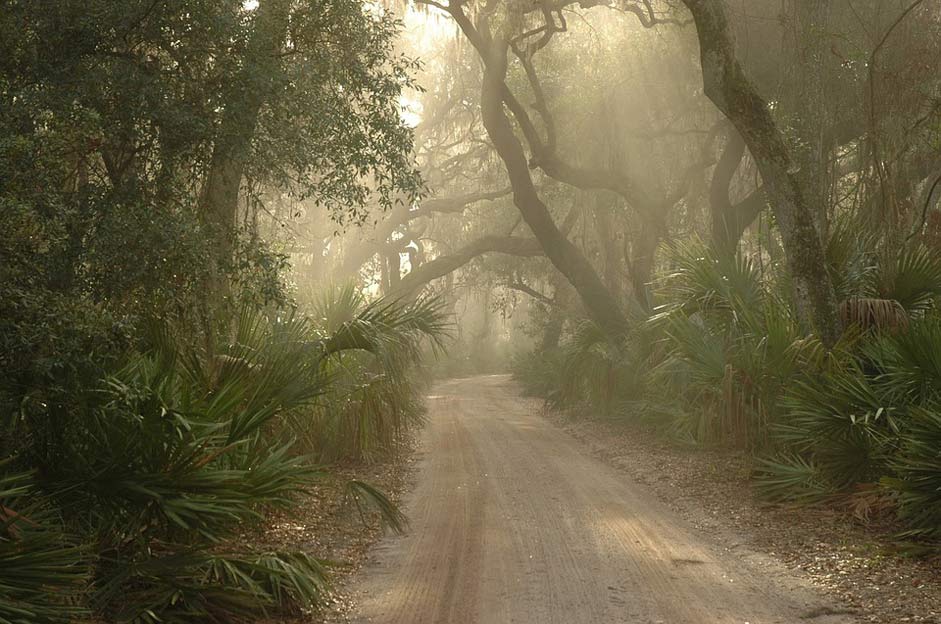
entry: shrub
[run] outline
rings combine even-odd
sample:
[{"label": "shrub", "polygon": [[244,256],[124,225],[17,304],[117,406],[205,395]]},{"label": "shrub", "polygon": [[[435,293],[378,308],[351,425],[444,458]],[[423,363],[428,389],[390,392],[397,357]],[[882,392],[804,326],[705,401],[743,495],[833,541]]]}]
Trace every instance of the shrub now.
[{"label": "shrub", "polygon": [[[32,406],[17,426],[30,433],[21,440],[17,462],[34,465],[36,474],[13,471],[10,459],[0,469],[0,565],[0,588],[8,586],[0,612],[9,622],[64,621],[88,607],[110,620],[146,622],[250,621],[271,610],[297,610],[311,607],[320,597],[326,581],[325,565],[307,553],[256,551],[236,538],[260,523],[270,508],[294,508],[303,501],[297,496],[324,474],[312,457],[297,451],[294,432],[321,425],[316,416],[337,399],[341,367],[351,361],[362,363],[355,375],[388,376],[384,392],[367,389],[382,400],[373,414],[364,401],[344,406],[344,416],[378,418],[394,410],[416,409],[415,385],[394,386],[420,359],[423,339],[441,340],[446,328],[439,304],[432,300],[406,304],[360,301],[361,306],[329,326],[285,310],[243,309],[228,340],[197,346],[177,340],[168,325],[154,327],[147,351],[128,353],[123,364],[55,413],[66,418],[56,436],[38,435],[49,424],[49,404]],[[382,494],[364,483],[353,483],[349,491],[358,504],[373,504],[394,528],[402,529],[404,518]],[[61,603],[40,600],[49,590],[63,596]]]}]

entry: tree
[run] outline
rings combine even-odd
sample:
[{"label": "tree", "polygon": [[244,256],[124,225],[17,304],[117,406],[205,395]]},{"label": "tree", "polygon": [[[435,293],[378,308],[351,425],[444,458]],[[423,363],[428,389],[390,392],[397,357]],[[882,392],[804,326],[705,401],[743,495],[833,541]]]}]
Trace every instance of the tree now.
[{"label": "tree", "polygon": [[545,254],[557,269],[564,274],[581,296],[590,315],[612,335],[618,335],[626,329],[626,320],[617,301],[612,297],[591,265],[580,252],[560,231],[554,222],[548,209],[540,198],[529,171],[528,160],[504,110],[504,103],[509,91],[505,82],[510,42],[502,27],[491,28],[489,10],[480,11],[475,25],[464,11],[462,2],[452,2],[446,7],[432,3],[450,13],[484,62],[484,74],[481,86],[481,115],[483,124],[496,152],[502,160],[509,176],[514,202],[523,218],[541,245]]},{"label": "tree", "polygon": [[[22,180],[39,166],[48,179],[41,196],[20,182],[3,187],[4,195],[44,223],[61,225],[65,234],[54,255],[56,289],[92,288],[96,295],[126,302],[163,299],[140,294],[142,289],[184,292],[181,283],[192,284],[191,295],[204,296],[207,265],[222,274],[252,273],[260,255],[250,248],[264,245],[250,232],[264,192],[278,191],[309,200],[341,221],[358,221],[371,196],[385,208],[417,192],[419,181],[411,160],[411,131],[401,120],[399,96],[408,85],[415,62],[393,51],[398,25],[391,15],[378,13],[353,0],[264,0],[253,10],[238,0],[191,3],[183,7],[169,3],[139,1],[118,6],[110,2],[16,2],[0,18],[4,53],[0,91],[4,110],[3,139],[8,146],[9,179]],[[132,270],[114,271],[129,247],[142,250]],[[194,257],[188,262],[168,262],[186,251]],[[207,233],[214,242],[205,250]],[[53,160],[49,148],[61,155]]]},{"label": "tree", "polygon": [[826,344],[833,345],[841,333],[836,296],[830,276],[827,272],[821,239],[814,224],[814,215],[808,195],[810,191],[798,175],[799,169],[792,159],[781,132],[774,120],[767,104],[746,76],[736,53],[724,6],[720,0],[684,0],[695,21],[699,41],[705,93],[735,126],[743,138],[761,173],[766,193],[777,221],[795,290],[795,299],[800,316],[814,327]]}]

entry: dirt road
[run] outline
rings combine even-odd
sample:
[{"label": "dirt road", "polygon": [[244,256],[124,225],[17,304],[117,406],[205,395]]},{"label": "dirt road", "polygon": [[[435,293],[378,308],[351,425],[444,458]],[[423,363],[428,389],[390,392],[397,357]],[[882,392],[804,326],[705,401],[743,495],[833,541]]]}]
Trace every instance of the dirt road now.
[{"label": "dirt road", "polygon": [[378,624],[581,624],[844,623],[857,621],[820,597],[771,559],[697,532],[626,475],[589,456],[576,441],[540,416],[537,401],[522,398],[507,376],[487,376],[441,382],[428,398],[430,422],[424,433],[417,484],[405,506],[412,523],[408,535],[383,539],[353,585],[353,597],[359,605],[354,622]]}]

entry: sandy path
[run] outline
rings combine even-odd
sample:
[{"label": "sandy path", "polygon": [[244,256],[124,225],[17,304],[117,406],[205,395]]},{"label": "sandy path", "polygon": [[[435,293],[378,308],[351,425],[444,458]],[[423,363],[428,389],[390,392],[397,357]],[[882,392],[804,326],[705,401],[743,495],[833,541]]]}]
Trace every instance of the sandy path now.
[{"label": "sandy path", "polygon": [[598,624],[619,623],[710,624],[714,623],[763,624],[793,622],[842,623],[855,621],[815,594],[769,559],[739,548],[731,550],[698,533],[627,476],[585,453],[579,443],[538,415],[538,402],[522,398],[507,376],[488,376],[442,382],[428,399],[430,422],[424,433],[417,485],[405,504],[412,526],[407,536],[384,538],[353,585],[353,598],[359,604],[355,622],[379,624]]}]

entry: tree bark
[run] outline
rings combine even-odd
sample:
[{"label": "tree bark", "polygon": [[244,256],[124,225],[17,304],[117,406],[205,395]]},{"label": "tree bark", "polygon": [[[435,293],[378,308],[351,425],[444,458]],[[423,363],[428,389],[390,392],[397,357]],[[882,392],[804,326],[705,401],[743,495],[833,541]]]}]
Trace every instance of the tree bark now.
[{"label": "tree bark", "polygon": [[662,221],[645,221],[641,228],[640,235],[632,243],[630,253],[630,278],[634,298],[644,312],[651,313],[653,306],[649,285],[652,280],[656,257],[656,252],[667,231],[666,223]]},{"label": "tree bark", "polygon": [[384,259],[387,272],[388,293],[392,293],[397,291],[401,283],[401,256],[397,250],[392,250],[386,255]]},{"label": "tree bark", "polygon": [[344,252],[342,261],[334,274],[340,278],[346,278],[356,273],[368,260],[381,251],[389,238],[399,227],[417,218],[430,217],[435,214],[460,214],[469,206],[482,201],[493,201],[509,195],[512,190],[508,188],[494,191],[483,191],[455,197],[434,198],[423,200],[417,210],[412,210],[407,202],[397,203],[386,219],[376,225],[372,232],[367,233],[365,238]]},{"label": "tree bark", "polygon": [[693,15],[699,41],[705,94],[735,126],[741,134],[760,171],[769,201],[779,227],[790,273],[795,287],[796,305],[801,321],[815,330],[825,344],[832,345],[838,340],[841,330],[833,284],[827,272],[823,250],[814,222],[814,215],[781,134],[772,117],[768,106],[745,75],[736,55],[723,0],[682,0]]},{"label": "tree bark", "polygon": [[720,252],[734,254],[746,228],[753,223],[765,206],[764,192],[761,188],[752,191],[747,197],[735,204],[730,201],[730,185],[746,151],[745,142],[736,129],[730,127],[726,144],[713,173],[709,193],[712,222],[712,246]]},{"label": "tree bark", "polygon": [[601,258],[604,282],[614,298],[620,302],[622,296],[621,269],[623,265],[616,239],[617,233],[612,222],[612,198],[600,194],[595,197],[593,213],[596,234],[601,246]]},{"label": "tree bark", "polygon": [[393,208],[386,219],[376,225],[373,231],[368,233],[364,232],[364,238],[354,244],[350,236],[351,245],[349,249],[344,248],[340,265],[335,269],[334,278],[343,280],[357,273],[363,265],[378,253],[381,253],[388,240],[396,229],[409,220],[409,206],[404,203],[398,203]]},{"label": "tree bark", "polygon": [[830,53],[826,38],[828,31],[831,0],[804,0],[794,5],[794,12],[798,27],[796,49],[798,56],[796,64],[799,72],[799,91],[796,104],[796,127],[801,146],[796,152],[796,158],[799,168],[798,177],[805,192],[805,197],[821,241],[825,243],[829,229],[828,210],[830,189],[828,176],[829,158],[829,143],[827,139],[827,128],[833,125],[830,120],[831,115],[825,95],[824,73]]}]

